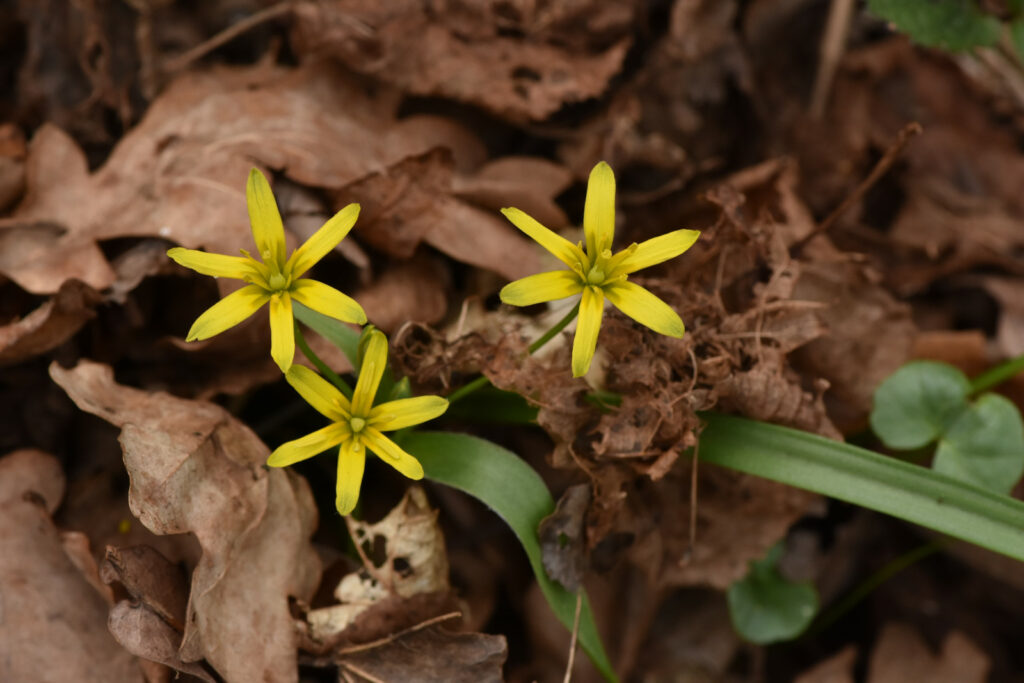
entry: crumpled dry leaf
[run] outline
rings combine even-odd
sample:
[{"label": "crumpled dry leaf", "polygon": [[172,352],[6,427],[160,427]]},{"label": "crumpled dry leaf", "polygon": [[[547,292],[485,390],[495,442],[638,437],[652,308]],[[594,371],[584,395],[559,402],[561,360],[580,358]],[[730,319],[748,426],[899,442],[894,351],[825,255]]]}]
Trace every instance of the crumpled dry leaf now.
[{"label": "crumpled dry leaf", "polygon": [[555,511],[543,519],[538,526],[538,534],[541,545],[543,563],[548,576],[557,581],[574,594],[578,590],[586,568],[585,518],[591,495],[589,484],[578,484],[567,488],[557,502]]},{"label": "crumpled dry leaf", "polygon": [[10,123],[0,124],[0,212],[4,211],[18,199],[24,190],[25,180],[25,160],[27,153],[24,136],[18,128]]},{"label": "crumpled dry leaf", "polygon": [[507,654],[506,637],[477,633],[454,633],[439,626],[417,627],[375,643],[346,649],[340,653],[338,663],[343,673],[341,680],[398,683],[415,680],[424,683],[498,683],[504,680],[502,670]]},{"label": "crumpled dry leaf", "polygon": [[[632,39],[627,36],[634,3],[613,3],[623,10],[600,49],[570,49],[563,41],[547,40],[537,29],[556,20],[571,34],[580,35],[579,21],[601,11],[604,2],[575,3],[532,11],[524,5],[497,6],[450,3],[436,9],[415,0],[381,3],[363,0],[335,0],[331,2],[302,2],[296,7],[292,44],[297,53],[308,58],[330,55],[356,71],[385,80],[414,95],[435,95],[475,104],[501,116],[516,120],[542,120],[566,104],[601,96],[612,76],[618,72]],[[504,27],[511,19],[525,35],[522,39],[509,37]],[[568,16],[543,16],[555,11]]]},{"label": "crumpled dry leaf", "polygon": [[47,352],[60,345],[69,338],[94,316],[94,308],[101,300],[99,292],[75,278],[62,283],[57,293],[23,318],[0,327],[0,366],[13,364]]},{"label": "crumpled dry leaf", "polygon": [[181,633],[144,605],[123,599],[111,608],[107,624],[109,631],[123,648],[129,652],[150,662],[154,662],[188,674],[208,683],[215,683],[215,679],[199,664],[182,662],[180,654]]},{"label": "crumpled dry leaf", "polygon": [[809,669],[794,679],[794,683],[854,683],[853,669],[857,658],[857,646],[848,645],[832,656]]},{"label": "crumpled dry leaf", "polygon": [[925,680],[937,683],[982,683],[987,680],[990,663],[988,656],[966,636],[958,631],[949,632],[943,642],[941,650],[937,655],[932,653],[922,637],[911,627],[905,624],[891,623],[883,627],[871,656],[868,668],[868,683],[904,683],[910,680]]},{"label": "crumpled dry leaf", "polygon": [[[352,642],[367,642],[394,632],[391,613],[408,600],[419,596],[442,597],[450,591],[448,579],[449,566],[442,533],[437,521],[437,512],[430,507],[423,489],[414,485],[384,519],[374,524],[346,519],[351,535],[364,560],[364,568],[343,577],[333,593],[340,604],[313,610],[307,614],[310,637],[315,641],[335,647],[344,640]],[[413,614],[410,608],[403,629],[432,614]],[[435,607],[439,600],[429,600],[420,602],[421,607]],[[376,631],[383,624],[389,625],[390,630]]]},{"label": "crumpled dry leaf", "polygon": [[193,573],[191,597],[180,656],[186,663],[204,658],[228,680],[297,680],[296,637],[288,605],[289,596],[309,601],[319,579],[320,563],[308,540],[316,524],[316,509],[306,482],[289,471],[262,467],[270,453],[254,434],[217,405],[175,398],[162,392],[152,394],[116,384],[110,367],[84,361],[70,371],[52,364],[50,374],[80,408],[121,427],[121,443],[130,480],[129,499],[133,514],[155,534],[192,532],[204,551]]},{"label": "crumpled dry leaf", "polygon": [[119,646],[106,630],[107,603],[78,569],[66,551],[64,541],[49,517],[49,511],[56,507],[63,490],[63,475],[55,459],[38,451],[18,451],[0,459],[0,600],[4,616],[0,621],[0,679],[7,681],[35,681],[56,683],[70,680],[88,682],[141,681],[142,675],[133,657]]}]

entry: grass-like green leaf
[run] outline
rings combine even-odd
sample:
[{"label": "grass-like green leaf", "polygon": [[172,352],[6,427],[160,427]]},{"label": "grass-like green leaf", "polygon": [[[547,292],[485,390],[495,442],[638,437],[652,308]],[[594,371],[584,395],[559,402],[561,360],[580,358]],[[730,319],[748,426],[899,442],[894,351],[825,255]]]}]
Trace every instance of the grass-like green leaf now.
[{"label": "grass-like green leaf", "polygon": [[707,425],[700,438],[700,460],[712,463],[826,495],[894,516],[1024,561],[1024,502],[962,482],[943,474],[847,444],[837,442],[809,433],[731,416],[702,413]]},{"label": "grass-like green leaf", "polygon": [[872,429],[888,447],[903,450],[920,448],[940,438],[966,407],[966,398],[971,390],[970,382],[960,370],[948,364],[930,361],[914,361],[901,367],[878,386],[874,395],[874,403],[870,418]]},{"label": "grass-like green leaf", "polygon": [[934,470],[1000,493],[1009,494],[1024,473],[1024,424],[1015,405],[1003,396],[989,393],[982,396],[961,413],[941,438],[932,465]]},{"label": "grass-like green leaf", "polygon": [[782,551],[782,545],[778,544],[772,548],[764,559],[751,562],[747,576],[731,585],[726,593],[730,615],[734,627],[741,636],[754,643],[765,644],[793,639],[802,633],[812,621],[818,609],[818,595],[811,582],[790,582],[780,575],[776,567]]},{"label": "grass-like green leaf", "polygon": [[1000,37],[1001,24],[998,19],[982,12],[975,0],[869,0],[868,6],[873,13],[890,22],[916,42],[927,46],[940,47],[950,51],[960,51],[980,46],[994,45]]},{"label": "grass-like green leaf", "polygon": [[295,318],[337,346],[346,356],[354,368],[358,368],[358,350],[361,333],[347,324],[324,315],[305,306],[293,300],[293,311]]},{"label": "grass-like green leaf", "polygon": [[[567,628],[572,629],[577,597],[549,578],[543,567],[537,529],[539,522],[554,510],[554,502],[543,480],[527,463],[510,451],[488,441],[467,434],[432,432],[412,432],[402,436],[401,445],[422,463],[427,478],[461,490],[479,499],[498,514],[512,529],[526,553],[539,585],[552,610]],[[588,600],[584,597],[580,617],[579,642],[601,673],[610,681],[618,681],[603,647]]]}]

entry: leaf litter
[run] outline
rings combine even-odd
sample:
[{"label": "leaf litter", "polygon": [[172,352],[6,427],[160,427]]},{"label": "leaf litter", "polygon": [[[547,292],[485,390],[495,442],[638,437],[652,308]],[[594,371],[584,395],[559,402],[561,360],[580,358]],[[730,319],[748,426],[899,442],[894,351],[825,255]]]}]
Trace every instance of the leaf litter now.
[{"label": "leaf litter", "polygon": [[[344,532],[320,510],[304,477],[262,467],[268,448],[290,437],[255,407],[285,395],[266,353],[270,330],[261,317],[205,343],[184,345],[188,321],[230,288],[203,282],[161,258],[174,245],[230,254],[252,246],[240,181],[254,164],[270,175],[293,246],[349,201],[363,205],[356,230],[317,271],[362,301],[372,321],[392,334],[394,360],[419,389],[445,393],[483,372],[497,387],[521,392],[538,408],[538,433],[460,424],[512,446],[541,471],[561,503],[541,534],[551,574],[586,585],[620,674],[667,676],[681,671],[745,681],[744,656],[758,675],[814,680],[813,664],[844,681],[858,665],[874,680],[899,680],[906,665],[967,681],[1001,676],[1018,664],[1008,638],[1020,616],[959,605],[935,627],[908,606],[873,598],[870,626],[847,626],[829,648],[766,658],[737,640],[725,619],[723,591],[786,535],[811,534],[820,555],[803,577],[828,586],[827,566],[865,571],[847,543],[829,541],[855,524],[815,495],[694,462],[704,410],[723,410],[840,439],[864,430],[877,384],[912,357],[941,357],[974,374],[1021,351],[1019,150],[1020,106],[976,60],[918,49],[858,11],[821,119],[805,106],[816,65],[813,49],[824,16],[815,4],[678,0],[655,8],[639,2],[377,4],[338,0],[295,4],[260,15],[258,2],[217,3],[192,14],[170,2],[75,6],[55,15],[25,3],[17,9],[24,36],[1,49],[20,68],[0,113],[0,404],[11,407],[0,466],[6,563],[4,605],[25,604],[7,628],[4,679],[166,680],[173,669],[203,680],[298,680],[298,666],[337,668],[339,680],[542,680],[563,676],[568,640],[532,591],[514,542],[479,521],[481,512],[436,488],[389,491],[396,515],[351,528],[366,562],[330,561]],[[494,306],[492,296],[505,282],[542,269],[544,257],[496,212],[514,205],[573,240],[586,172],[601,159],[617,168],[622,245],[684,226],[704,232],[693,250],[637,279],[680,313],[688,328],[681,341],[658,336],[611,311],[604,319],[594,371],[585,382],[568,377],[569,332],[532,357],[525,347],[565,312],[537,306],[522,316]],[[999,578],[975,590],[1015,604],[1006,564],[952,549],[957,569]],[[908,122],[925,130],[864,193],[856,191]],[[190,53],[243,14],[260,19],[231,40]],[[873,554],[899,554],[908,531],[887,522],[896,539],[874,536]],[[310,334],[317,353],[342,372],[348,361]],[[48,377],[83,411],[112,424],[115,432],[77,414]],[[62,615],[56,626],[38,620],[52,607]],[[595,676],[578,657],[576,680]]]}]

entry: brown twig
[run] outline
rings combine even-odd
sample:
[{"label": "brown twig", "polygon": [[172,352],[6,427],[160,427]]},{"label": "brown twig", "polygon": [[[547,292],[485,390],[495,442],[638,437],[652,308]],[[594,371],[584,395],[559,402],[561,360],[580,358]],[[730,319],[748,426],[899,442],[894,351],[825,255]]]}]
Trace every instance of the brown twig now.
[{"label": "brown twig", "polygon": [[827,232],[841,215],[864,196],[892,166],[911,139],[923,132],[923,127],[917,122],[911,122],[902,128],[893,142],[888,148],[869,174],[838,206],[809,233],[793,245],[793,252],[797,253],[816,235]]},{"label": "brown twig", "polygon": [[293,10],[294,3],[289,1],[270,6],[251,15],[239,21],[173,59],[167,61],[164,65],[164,73],[175,73],[214,50],[229,42],[240,35],[261,24],[289,13]]},{"label": "brown twig", "polygon": [[855,0],[832,0],[828,17],[820,48],[820,59],[809,108],[811,117],[819,119],[823,116],[833,80],[846,45],[847,35]]},{"label": "brown twig", "polygon": [[571,636],[570,646],[566,671],[563,679],[563,683],[570,683],[574,666],[575,654],[577,648],[582,602],[583,591],[581,587],[577,592],[574,620]]}]

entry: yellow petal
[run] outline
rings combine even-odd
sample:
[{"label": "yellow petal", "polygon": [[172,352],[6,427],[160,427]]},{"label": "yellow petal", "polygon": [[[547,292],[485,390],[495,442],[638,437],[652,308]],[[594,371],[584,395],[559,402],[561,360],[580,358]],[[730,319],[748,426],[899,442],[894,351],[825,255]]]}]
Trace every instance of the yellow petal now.
[{"label": "yellow petal", "polygon": [[216,335],[230,328],[246,319],[262,306],[271,296],[262,289],[255,285],[247,285],[225,297],[208,309],[194,322],[187,336],[187,341],[202,340]]},{"label": "yellow petal", "polygon": [[386,366],[388,345],[386,337],[382,332],[375,330],[370,333],[369,340],[366,344],[363,358],[356,386],[353,392],[352,407],[352,414],[356,416],[365,417],[369,414]]},{"label": "yellow petal", "polygon": [[424,474],[422,466],[415,458],[406,452],[379,431],[371,427],[367,427],[362,434],[362,439],[367,446],[385,462],[410,479],[418,480],[423,478]]},{"label": "yellow petal", "polygon": [[342,241],[354,225],[359,214],[360,204],[349,204],[333,216],[293,253],[289,259],[290,274],[294,278],[298,278],[333,249]]},{"label": "yellow petal", "polygon": [[246,190],[247,207],[252,231],[257,248],[264,262],[275,262],[279,268],[285,263],[286,246],[283,225],[277,205],[267,179],[259,169],[252,168],[249,175]]},{"label": "yellow petal", "polygon": [[636,321],[663,335],[679,338],[683,337],[685,330],[684,324],[678,314],[667,304],[645,288],[628,281],[622,281],[605,288],[605,294],[614,306]]},{"label": "yellow petal", "polygon": [[312,407],[325,416],[335,421],[348,420],[350,416],[348,399],[335,387],[312,370],[302,365],[293,365],[286,373],[286,380]]},{"label": "yellow petal", "polygon": [[500,211],[519,229],[568,266],[576,270],[582,270],[585,257],[578,247],[541,224],[524,212],[516,208],[504,208]]},{"label": "yellow petal", "polygon": [[351,433],[346,425],[336,423],[323,428],[305,436],[281,445],[268,458],[267,465],[274,467],[284,467],[310,458],[344,441],[350,437]]},{"label": "yellow petal", "polygon": [[292,284],[291,295],[299,302],[313,310],[339,320],[356,323],[361,325],[367,322],[366,314],[360,304],[350,297],[335,289],[321,282],[309,279],[301,279]]},{"label": "yellow petal", "polygon": [[572,351],[572,372],[574,377],[580,377],[586,374],[589,369],[595,351],[603,313],[604,298],[602,292],[599,288],[590,286],[584,289],[582,297]]},{"label": "yellow petal", "polygon": [[238,279],[244,279],[254,273],[248,258],[211,253],[177,247],[169,250],[166,254],[178,264],[205,275]]},{"label": "yellow petal", "polygon": [[681,229],[648,240],[641,243],[619,263],[613,266],[612,276],[622,274],[628,274],[664,262],[681,254],[690,248],[700,236],[700,231]]},{"label": "yellow petal", "polygon": [[336,508],[342,516],[350,514],[357,504],[365,467],[365,449],[358,438],[353,438],[343,443],[339,451],[339,457],[337,469],[336,496]]},{"label": "yellow petal", "polygon": [[605,250],[611,249],[614,236],[615,214],[615,198],[616,188],[614,175],[609,165],[602,160],[592,170],[589,178],[584,210],[583,226],[586,240],[588,256],[593,260]]},{"label": "yellow petal", "polygon": [[271,355],[281,370],[286,373],[291,366],[293,361],[295,348],[294,327],[291,298],[287,293],[277,293],[270,298]]},{"label": "yellow petal", "polygon": [[449,403],[446,399],[436,396],[422,396],[392,401],[375,406],[370,413],[369,425],[380,431],[392,431],[429,421],[443,414],[447,409]]},{"label": "yellow petal", "polygon": [[575,272],[566,270],[535,274],[515,281],[503,287],[500,293],[500,298],[504,303],[517,306],[525,306],[565,298],[581,292],[583,288],[579,277]]}]

